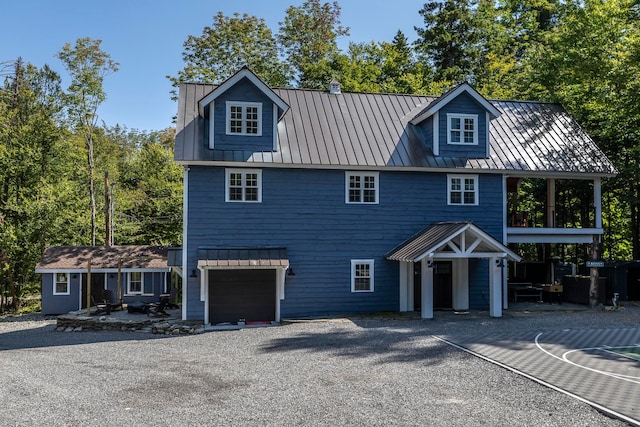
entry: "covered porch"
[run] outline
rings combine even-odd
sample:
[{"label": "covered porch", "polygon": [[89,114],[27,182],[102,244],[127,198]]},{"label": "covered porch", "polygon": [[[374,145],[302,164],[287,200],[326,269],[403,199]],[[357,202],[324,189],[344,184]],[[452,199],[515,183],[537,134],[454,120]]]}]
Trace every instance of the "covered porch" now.
[{"label": "covered porch", "polygon": [[[444,222],[431,225],[407,240],[387,254],[385,258],[400,262],[399,285],[400,312],[414,311],[418,298],[422,318],[429,319],[433,318],[434,308],[434,295],[438,294],[441,281],[446,280],[451,289],[451,307],[455,310],[468,310],[470,302],[470,287],[469,260],[474,259],[488,260],[488,290],[489,314],[493,317],[502,317],[503,294],[506,294],[505,260],[520,261],[520,257],[500,242],[471,222]],[[449,278],[443,278],[449,270]],[[419,286],[415,278],[419,278]]]}]

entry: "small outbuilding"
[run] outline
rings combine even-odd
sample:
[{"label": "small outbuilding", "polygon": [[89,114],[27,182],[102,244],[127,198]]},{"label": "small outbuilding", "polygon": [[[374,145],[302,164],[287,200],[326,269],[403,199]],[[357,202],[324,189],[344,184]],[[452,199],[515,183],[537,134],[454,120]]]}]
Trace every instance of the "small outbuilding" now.
[{"label": "small outbuilding", "polygon": [[171,286],[171,270],[167,262],[168,247],[144,245],[120,245],[116,246],[55,246],[47,248],[36,267],[36,273],[42,274],[42,314],[59,314],[87,308],[88,279],[90,275],[92,301],[102,301],[104,290],[110,289],[117,298],[125,303],[140,301],[157,301],[161,294],[169,293]]}]

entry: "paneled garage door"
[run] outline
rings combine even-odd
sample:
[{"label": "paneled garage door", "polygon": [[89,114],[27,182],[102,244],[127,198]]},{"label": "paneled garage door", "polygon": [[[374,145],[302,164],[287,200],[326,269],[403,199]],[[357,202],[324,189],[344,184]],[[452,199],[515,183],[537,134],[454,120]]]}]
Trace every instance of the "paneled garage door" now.
[{"label": "paneled garage door", "polygon": [[276,269],[265,270],[255,269],[248,270],[209,270],[209,320],[212,325],[224,322],[235,323],[244,318],[247,322],[256,321],[275,321],[276,313]]}]

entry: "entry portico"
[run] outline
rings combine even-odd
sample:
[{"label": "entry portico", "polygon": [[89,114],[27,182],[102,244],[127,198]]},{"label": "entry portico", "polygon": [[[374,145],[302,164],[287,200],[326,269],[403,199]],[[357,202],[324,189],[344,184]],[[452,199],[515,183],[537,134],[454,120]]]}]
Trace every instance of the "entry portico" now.
[{"label": "entry portico", "polygon": [[490,317],[502,317],[502,293],[506,285],[503,279],[503,268],[505,259],[520,261],[520,257],[503,244],[471,222],[442,222],[433,224],[407,240],[386,255],[386,259],[400,261],[400,311],[412,311],[414,306],[414,269],[416,264],[420,262],[421,318],[433,318],[434,272],[435,261],[452,261],[452,308],[456,310],[469,310],[469,259],[488,259],[489,303]]}]

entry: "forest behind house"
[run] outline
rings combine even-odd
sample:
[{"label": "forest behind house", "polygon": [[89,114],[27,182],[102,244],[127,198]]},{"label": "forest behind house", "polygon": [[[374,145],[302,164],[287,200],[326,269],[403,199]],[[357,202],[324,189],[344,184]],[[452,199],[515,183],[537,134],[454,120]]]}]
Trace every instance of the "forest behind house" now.
[{"label": "forest behind house", "polygon": [[[175,89],[181,81],[219,84],[246,64],[271,86],[326,90],[330,81],[337,78],[343,91],[440,95],[465,80],[488,99],[532,100],[559,103],[567,109],[617,167],[619,176],[603,181],[603,260],[640,260],[640,6],[635,1],[575,0],[449,0],[427,3],[416,13],[422,22],[411,35],[398,31],[391,41],[348,42],[346,50],[339,47],[349,36],[348,23],[341,23],[339,3],[310,0],[284,10],[278,29],[270,29],[263,18],[246,14],[227,16],[218,12],[200,35],[190,35],[184,43],[183,68],[169,78]],[[0,254],[0,311],[36,310],[41,278],[33,270],[45,247],[56,245],[102,245],[111,240],[116,244],[180,245],[182,234],[182,168],[173,162],[174,129],[142,130],[128,128],[125,123],[109,125],[100,121],[99,108],[109,95],[103,91],[103,81],[118,70],[119,64],[100,48],[101,41],[82,37],[52,53],[61,61],[72,84],[62,88],[61,76],[46,65],[41,68],[30,65],[27,51],[22,58],[0,58]],[[565,226],[581,226],[590,222],[592,191],[589,185],[564,185],[561,179],[556,190]],[[520,203],[526,210],[544,212],[545,182],[532,179],[523,183]],[[581,263],[590,255],[587,245],[558,245],[553,255],[562,262]],[[107,237],[107,229],[112,227],[112,237]],[[177,97],[175,90],[166,96]]]}]

